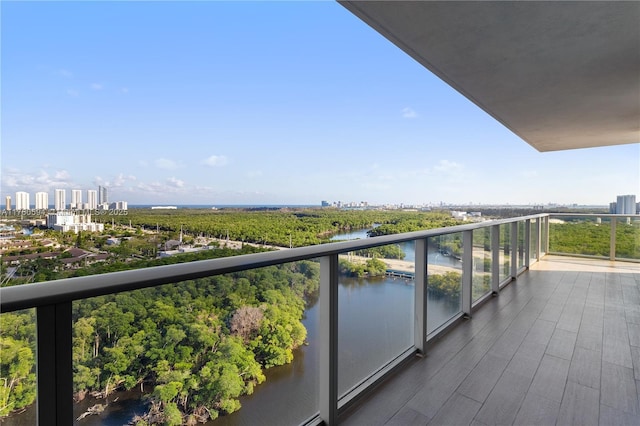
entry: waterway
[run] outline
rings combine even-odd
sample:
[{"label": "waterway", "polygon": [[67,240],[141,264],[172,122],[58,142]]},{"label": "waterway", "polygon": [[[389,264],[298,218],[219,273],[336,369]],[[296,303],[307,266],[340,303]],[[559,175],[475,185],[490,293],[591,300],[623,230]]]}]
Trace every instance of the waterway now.
[{"label": "waterway", "polygon": [[[339,362],[339,391],[342,395],[363,379],[411,346],[413,339],[414,286],[413,280],[385,278],[360,279],[341,277],[338,291],[339,309]],[[242,407],[239,411],[207,423],[208,426],[281,425],[300,423],[318,411],[319,322],[317,305],[313,303],[306,309],[303,323],[308,330],[307,344],[294,351],[294,361],[290,364],[265,370],[266,381],[255,389],[254,394],[240,398]],[[109,397],[111,403],[101,415],[90,416],[76,423],[81,426],[122,425],[135,415],[143,413],[145,408],[138,392],[118,392]],[[429,297],[428,302],[428,323],[433,324],[442,324],[458,312],[460,305]],[[456,266],[456,259],[438,255],[437,250],[430,250],[429,262],[449,266]],[[27,425],[35,422],[34,410],[31,409],[14,422],[8,422],[3,424]],[[335,240],[366,238],[366,229],[334,236]],[[405,253],[405,260],[415,260],[414,243],[403,243],[401,247]],[[75,410],[77,417],[93,403],[105,401],[87,401],[76,405]]]}]

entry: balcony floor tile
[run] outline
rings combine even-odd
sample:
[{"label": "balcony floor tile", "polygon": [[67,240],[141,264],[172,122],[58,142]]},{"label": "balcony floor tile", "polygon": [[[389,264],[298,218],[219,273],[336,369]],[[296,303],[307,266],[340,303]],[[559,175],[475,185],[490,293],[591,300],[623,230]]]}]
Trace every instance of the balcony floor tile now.
[{"label": "balcony floor tile", "polygon": [[464,322],[430,345],[426,357],[410,361],[404,368],[390,377],[340,417],[340,423],[348,425],[452,424],[460,425],[519,424],[640,424],[640,336],[640,263],[616,262],[558,256],[547,256],[472,314],[472,320]]}]

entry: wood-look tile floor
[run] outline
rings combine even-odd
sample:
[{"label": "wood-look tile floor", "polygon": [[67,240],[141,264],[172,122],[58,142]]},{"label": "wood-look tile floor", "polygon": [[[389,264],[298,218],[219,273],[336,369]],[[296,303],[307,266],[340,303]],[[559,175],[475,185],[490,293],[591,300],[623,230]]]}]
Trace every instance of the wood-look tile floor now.
[{"label": "wood-look tile floor", "polygon": [[502,290],[499,295],[474,312],[472,319],[464,322],[430,346],[425,358],[417,358],[374,390],[358,404],[340,417],[340,424],[352,425],[640,425],[640,264],[553,256],[548,256]]}]

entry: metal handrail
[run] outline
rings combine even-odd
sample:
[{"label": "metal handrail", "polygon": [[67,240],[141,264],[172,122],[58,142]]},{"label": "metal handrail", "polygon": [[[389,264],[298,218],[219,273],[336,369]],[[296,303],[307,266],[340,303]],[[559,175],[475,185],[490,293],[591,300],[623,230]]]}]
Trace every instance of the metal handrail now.
[{"label": "metal handrail", "polygon": [[140,269],[65,279],[0,288],[0,312],[8,312],[59,303],[67,302],[126,291],[136,290],[166,284],[258,268],[303,260],[315,259],[324,256],[432,237],[544,217],[549,214],[537,214],[506,219],[492,220],[469,224],[369,238],[360,240],[332,243],[289,249],[177,264],[151,267]]}]

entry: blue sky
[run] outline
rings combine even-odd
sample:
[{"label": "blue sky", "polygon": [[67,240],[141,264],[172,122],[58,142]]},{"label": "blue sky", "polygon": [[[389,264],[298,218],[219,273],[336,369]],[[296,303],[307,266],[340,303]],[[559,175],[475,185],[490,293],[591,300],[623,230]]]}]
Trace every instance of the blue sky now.
[{"label": "blue sky", "polygon": [[13,195],[17,191],[48,191],[52,200],[54,189],[96,189],[99,184],[110,187],[110,200],[125,200],[133,204],[319,204],[320,200],[365,201],[372,203],[558,203],[607,204],[618,194],[639,193],[640,153],[639,144],[540,154],[335,2],[50,2],[28,3],[2,1],[1,6],[1,195]]}]

